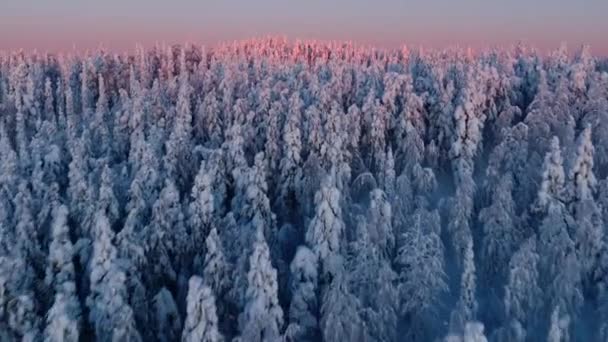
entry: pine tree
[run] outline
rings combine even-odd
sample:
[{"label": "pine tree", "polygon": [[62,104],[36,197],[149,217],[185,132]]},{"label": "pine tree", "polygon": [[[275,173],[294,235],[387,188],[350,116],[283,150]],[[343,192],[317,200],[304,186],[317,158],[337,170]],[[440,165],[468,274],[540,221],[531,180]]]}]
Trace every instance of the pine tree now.
[{"label": "pine tree", "polygon": [[154,204],[152,210],[152,217],[150,223],[145,229],[144,234],[147,238],[145,246],[146,252],[147,262],[151,267],[150,280],[154,280],[162,284],[167,281],[172,282],[177,281],[178,274],[183,261],[179,256],[179,251],[188,251],[191,243],[188,237],[184,222],[184,217],[178,191],[174,183],[170,180],[166,180],[165,185]]},{"label": "pine tree", "polygon": [[79,138],[74,144],[71,152],[70,152],[72,159],[69,165],[69,183],[67,191],[69,202],[70,213],[75,221],[79,223],[81,236],[85,236],[89,232],[90,228],[88,225],[91,214],[90,209],[91,194],[87,178],[89,173],[88,160],[87,162],[83,141]]},{"label": "pine tree", "polygon": [[340,243],[344,229],[344,223],[342,219],[342,211],[340,205],[340,193],[335,184],[335,179],[333,173],[323,181],[323,184],[315,196],[315,215],[309,224],[305,239],[307,243],[318,258],[323,274],[333,273],[332,266],[333,262],[331,259],[340,253]]},{"label": "pine tree", "polygon": [[395,241],[395,237],[393,233],[392,220],[392,211],[390,203],[388,201],[386,193],[379,189],[375,189],[370,194],[370,199],[369,218],[370,224],[368,225],[369,237],[371,241],[379,250],[390,258],[394,255]]},{"label": "pine tree", "polygon": [[94,328],[96,338],[102,341],[141,341],[141,337],[135,327],[134,314],[127,300],[126,276],[119,263],[117,250],[112,241],[114,237],[107,218],[102,212],[98,212],[95,217],[95,237],[90,268],[90,293],[86,300],[89,308],[89,321]]},{"label": "pine tree", "polygon": [[424,210],[419,210],[412,216],[412,226],[407,228],[400,240],[400,246],[394,263],[399,266],[399,287],[402,312],[409,313],[413,316],[420,316],[432,309],[437,302],[441,293],[447,290],[446,275],[444,269],[444,254],[443,245],[438,234],[439,218],[436,212],[428,212]]},{"label": "pine tree", "polygon": [[206,245],[206,251],[202,273],[205,285],[209,286],[218,299],[218,310],[221,314],[225,311],[224,304],[225,296],[231,283],[228,281],[231,269],[225,257],[222,244],[216,228],[214,226],[206,238],[205,247]]},{"label": "pine tree", "polygon": [[98,209],[104,212],[110,222],[111,226],[115,225],[119,220],[121,215],[118,200],[115,195],[114,188],[113,175],[112,171],[108,165],[106,164],[103,169],[101,176],[101,183],[99,187],[99,192],[97,201]]},{"label": "pine tree", "polygon": [[306,109],[304,115],[305,130],[306,144],[307,148],[305,149],[307,153],[320,153],[322,141],[323,128],[322,127],[321,114],[317,106],[313,104]]},{"label": "pine tree", "polygon": [[448,335],[444,340],[446,342],[487,342],[488,340],[484,333],[484,325],[481,323],[472,321],[474,322],[466,322],[464,329],[464,333],[462,336],[453,334]]},{"label": "pine tree", "polygon": [[476,269],[474,261],[473,242],[469,241],[464,257],[463,267],[464,267],[461,278],[460,291],[460,296],[455,309],[452,313],[450,319],[451,330],[456,331],[465,327],[467,322],[472,321],[476,318],[478,308],[478,304],[476,296]]},{"label": "pine tree", "polygon": [[53,87],[51,79],[48,76],[45,80],[44,97],[45,101],[44,102],[43,119],[49,121],[54,121],[56,120],[54,96]]},{"label": "pine tree", "polygon": [[250,260],[249,271],[247,275],[248,285],[245,297],[246,304],[244,310],[239,318],[239,324],[241,336],[241,340],[254,342],[259,341],[278,341],[281,337],[281,331],[283,323],[283,312],[278,302],[278,292],[277,273],[271,263],[269,250],[264,237],[262,229],[258,228],[256,232],[256,236]]},{"label": "pine tree", "polygon": [[542,292],[539,286],[539,270],[538,270],[540,259],[537,249],[536,237],[532,236],[522,244],[512,257],[509,263],[509,272],[507,284],[505,287],[505,296],[504,301],[505,315],[510,321],[510,327],[518,327],[525,332],[527,329],[532,328],[535,321],[536,314],[542,304]]},{"label": "pine tree", "polygon": [[214,217],[214,212],[215,208],[214,204],[213,183],[213,175],[208,173],[208,168],[204,162],[202,162],[190,195],[191,200],[189,206],[189,218],[188,218],[190,229],[194,242],[195,250],[202,247],[207,236],[212,228]]},{"label": "pine tree", "polygon": [[593,172],[594,160],[594,147],[591,138],[591,131],[590,127],[586,127],[579,138],[579,141],[573,168],[570,173],[569,177],[572,181],[572,188],[570,197],[576,201],[580,201],[592,199],[593,193],[597,184],[597,181]]},{"label": "pine tree", "polygon": [[280,101],[273,102],[269,111],[268,112],[266,122],[266,138],[264,148],[265,157],[267,158],[269,171],[273,175],[278,168],[280,149],[279,143],[281,139],[281,123],[283,119],[283,113],[284,109]]},{"label": "pine tree", "polygon": [[36,228],[34,218],[32,214],[32,206],[33,198],[28,186],[27,182],[23,181],[18,186],[18,191],[14,197],[15,219],[14,233],[15,244],[12,248],[13,252],[21,258],[31,266],[35,272],[41,272],[44,268],[44,255],[41,249],[39,232]]},{"label": "pine tree", "polygon": [[199,111],[195,121],[196,132],[202,137],[204,137],[204,141],[207,142],[208,146],[212,148],[219,148],[223,140],[223,123],[220,109],[220,105],[217,99],[216,88],[212,88],[204,95],[204,99],[199,107]]},{"label": "pine tree", "polygon": [[234,272],[234,285],[232,289],[232,297],[239,306],[243,306],[247,284],[247,270],[256,232],[261,229],[267,241],[273,260],[278,261],[280,256],[277,242],[276,219],[270,207],[270,202],[267,196],[268,189],[266,178],[264,153],[258,153],[255,157],[254,165],[249,168],[243,169],[240,178],[236,178],[236,173],[233,169],[233,174],[237,180],[236,193],[232,200],[232,206],[237,211],[235,217],[238,223],[243,229],[233,231],[228,240],[233,244],[227,248],[233,252],[232,259],[235,265]]},{"label": "pine tree", "polygon": [[[28,341],[35,340],[38,336],[39,319],[36,313],[33,290],[34,278],[30,275],[32,271],[31,266],[18,256],[2,256],[0,259],[0,329],[0,337],[10,340],[18,340],[22,339]],[[16,272],[13,270],[24,270],[24,272]]]},{"label": "pine tree", "polygon": [[483,224],[484,234],[482,245],[482,254],[484,258],[484,273],[491,282],[494,281],[499,283],[503,281],[508,261],[522,238],[519,229],[515,209],[515,204],[512,197],[513,181],[509,174],[501,179],[499,184],[496,190],[493,194],[490,206],[481,210],[479,214],[479,221]]},{"label": "pine tree", "polygon": [[554,308],[551,315],[550,324],[547,339],[548,342],[566,342],[570,340],[569,328],[570,320],[569,316],[565,315],[562,315],[559,305]]},{"label": "pine tree", "polygon": [[580,266],[575,248],[575,244],[569,234],[570,227],[575,224],[562,203],[554,205],[550,205],[549,210],[539,229],[539,250],[541,257],[541,267],[543,271],[541,275],[541,283],[546,289],[547,300],[546,304],[559,305],[568,312],[577,310],[582,302]]},{"label": "pine tree", "polygon": [[570,173],[569,185],[571,202],[571,209],[576,225],[576,231],[574,234],[574,240],[579,261],[582,267],[583,277],[586,283],[591,282],[589,277],[594,271],[602,245],[604,233],[602,229],[603,223],[602,216],[593,196],[596,190],[597,182],[593,172],[594,160],[594,148],[591,139],[591,130],[588,126],[581,134],[579,141],[578,148],[574,165]]},{"label": "pine tree", "polygon": [[386,158],[384,162],[385,171],[383,177],[383,183],[384,191],[388,198],[389,202],[393,202],[395,198],[396,186],[396,178],[395,161],[392,149],[390,146],[386,154]]},{"label": "pine tree", "polygon": [[546,211],[550,205],[559,202],[563,202],[565,194],[565,174],[563,166],[563,161],[560,148],[559,139],[555,136],[551,142],[550,151],[546,154],[543,166],[543,169],[541,185],[538,194],[538,204],[543,211]]},{"label": "pine tree", "polygon": [[314,340],[319,337],[317,312],[319,308],[316,291],[318,286],[317,259],[313,252],[308,248],[304,246],[299,246],[290,267],[290,287],[292,295],[289,311],[289,325],[286,330],[285,337],[288,341],[310,340]]},{"label": "pine tree", "polygon": [[323,340],[328,342],[349,341],[359,341],[368,339],[367,328],[364,324],[359,314],[360,304],[357,298],[350,293],[348,282],[342,269],[335,277],[324,293],[320,310],[321,316],[319,324]]},{"label": "pine tree", "polygon": [[45,331],[45,341],[52,342],[67,341],[74,342],[78,341],[80,332],[80,306],[77,295],[75,279],[76,275],[73,262],[74,252],[73,246],[69,236],[69,229],[67,224],[68,214],[68,209],[64,206],[57,206],[53,212],[52,239],[49,248],[49,264],[47,268],[45,282],[49,287],[53,288],[54,296],[53,306],[49,309],[47,316],[47,325]]},{"label": "pine tree", "polygon": [[187,71],[183,70],[180,76],[180,84],[176,107],[176,114],[170,136],[165,145],[166,153],[164,157],[164,164],[168,174],[182,190],[187,188],[191,181],[190,178],[193,173],[194,167],[192,153],[192,115],[190,102],[192,94],[192,87],[189,82],[189,77]]},{"label": "pine tree", "polygon": [[111,148],[111,138],[109,128],[107,124],[109,120],[109,101],[106,93],[106,89],[104,77],[100,74],[98,77],[99,90],[98,91],[99,95],[91,124],[91,132],[92,130],[91,139],[92,139],[91,144],[93,148],[94,156],[98,157],[102,157],[107,155]]},{"label": "pine tree", "polygon": [[302,148],[301,134],[300,127],[302,102],[296,93],[290,101],[290,109],[287,120],[283,130],[282,140],[283,142],[283,156],[279,163],[280,175],[280,179],[277,200],[279,211],[286,220],[290,220],[298,211],[300,203],[298,203],[298,186],[301,182],[302,174],[301,166],[302,162],[301,156]]},{"label": "pine tree", "polygon": [[164,342],[175,341],[179,339],[181,328],[181,318],[176,304],[171,293],[167,289],[163,287],[154,297],[152,301],[155,314],[155,323],[154,327],[158,341]]},{"label": "pine tree", "polygon": [[200,277],[194,276],[189,279],[189,287],[187,301],[187,315],[182,334],[182,341],[187,342],[219,342],[224,340],[218,329],[218,318],[216,312],[215,300],[211,289],[205,285],[203,281]]},{"label": "pine tree", "polygon": [[359,301],[362,307],[366,308],[361,314],[362,323],[366,326],[370,337],[377,341],[393,341],[396,337],[399,312],[399,295],[396,285],[397,274],[393,270],[388,259],[384,258],[383,250],[370,239],[371,224],[366,224],[363,218],[357,228],[357,240],[351,244],[349,258],[347,265],[351,292]]},{"label": "pine tree", "polygon": [[129,116],[130,114],[131,100],[126,90],[121,88],[119,91],[119,100],[114,104],[113,109],[112,138],[112,152],[115,159],[122,160],[127,159],[127,154],[130,148]]}]

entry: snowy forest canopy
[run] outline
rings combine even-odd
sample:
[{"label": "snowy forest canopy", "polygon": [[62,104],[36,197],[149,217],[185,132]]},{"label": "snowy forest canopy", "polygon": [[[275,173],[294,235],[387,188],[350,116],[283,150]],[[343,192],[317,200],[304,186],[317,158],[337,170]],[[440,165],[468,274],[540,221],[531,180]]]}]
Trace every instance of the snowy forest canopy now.
[{"label": "snowy forest canopy", "polygon": [[585,47],[571,57],[564,47],[544,57],[525,45],[475,54],[457,49],[434,52],[362,48],[347,44],[287,41],[269,38],[223,45],[209,50],[195,46],[159,46],[127,56],[98,51],[83,55],[57,56],[16,52],[0,54],[0,341],[364,341],[608,341],[608,61],[593,57]]}]

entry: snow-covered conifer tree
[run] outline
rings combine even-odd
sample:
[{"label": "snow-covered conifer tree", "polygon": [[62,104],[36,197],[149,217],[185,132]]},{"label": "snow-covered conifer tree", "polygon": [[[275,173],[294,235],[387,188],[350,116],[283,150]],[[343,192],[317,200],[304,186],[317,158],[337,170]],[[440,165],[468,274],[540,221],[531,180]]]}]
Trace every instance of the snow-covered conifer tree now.
[{"label": "snow-covered conifer tree", "polygon": [[114,236],[107,218],[103,212],[98,212],[95,217],[93,254],[91,258],[90,293],[86,300],[89,308],[89,321],[94,329],[95,335],[99,340],[108,341],[141,341],[141,337],[135,326],[134,313],[128,302],[126,283],[126,276],[120,265],[116,248],[113,241]]},{"label": "snow-covered conifer tree", "polygon": [[43,116],[44,120],[52,121],[56,121],[55,107],[55,103],[53,87],[51,79],[47,77],[45,80],[44,99],[45,99],[44,104]]},{"label": "snow-covered conifer tree", "polygon": [[444,269],[444,254],[442,242],[438,234],[439,218],[436,212],[430,213],[424,210],[419,210],[412,216],[412,226],[407,228],[401,239],[400,246],[394,263],[399,267],[399,287],[402,312],[409,313],[413,316],[420,316],[428,310],[432,310],[434,305],[438,300],[441,293],[447,290],[446,275]]},{"label": "snow-covered conifer tree", "polygon": [[317,315],[319,307],[316,291],[317,291],[318,281],[317,259],[314,253],[308,248],[304,246],[299,246],[290,267],[291,275],[290,286],[292,297],[289,309],[289,325],[286,330],[285,334],[285,338],[290,341],[307,340],[313,340],[318,337],[318,319]]},{"label": "snow-covered conifer tree", "polygon": [[154,297],[152,301],[155,314],[155,317],[153,329],[156,333],[156,338],[160,341],[164,342],[175,341],[179,339],[182,324],[179,312],[176,304],[171,293],[167,289],[163,287]]},{"label": "snow-covered conifer tree", "polygon": [[208,173],[208,167],[202,163],[193,185],[190,196],[190,203],[188,209],[188,223],[192,240],[193,251],[198,259],[202,259],[202,249],[206,238],[213,226],[215,207],[213,189],[213,174]]},{"label": "snow-covered conifer tree", "polygon": [[102,157],[107,155],[111,148],[111,138],[108,125],[109,117],[109,100],[106,91],[105,81],[103,75],[99,74],[98,78],[99,90],[98,89],[99,94],[94,115],[92,120],[91,127],[92,132],[91,137],[92,141],[91,144],[94,150],[94,155],[97,157]]},{"label": "snow-covered conifer tree", "polygon": [[[505,293],[504,304],[506,317],[510,320],[509,324],[509,328],[518,327],[525,333],[528,328],[532,328],[534,323],[537,311],[542,306],[542,292],[539,286],[539,256],[537,250],[536,236],[532,236],[522,244],[512,257],[509,263],[509,272],[507,284],[505,287]],[[530,335],[533,336],[534,331],[530,331]]]},{"label": "snow-covered conifer tree", "polygon": [[331,259],[340,253],[342,235],[344,231],[344,225],[340,203],[340,193],[335,184],[335,177],[333,173],[325,179],[320,189],[315,196],[315,215],[309,224],[305,238],[307,243],[318,258],[323,274],[332,273],[331,265],[333,264]]},{"label": "snow-covered conifer tree", "polygon": [[229,279],[230,275],[230,265],[225,257],[222,244],[216,228],[214,226],[207,236],[205,244],[206,248],[206,251],[202,273],[205,284],[210,287],[213,292],[218,299],[218,312],[223,313],[224,297],[230,285]]},{"label": "snow-covered conifer tree", "polygon": [[204,284],[203,280],[197,276],[192,276],[189,281],[189,287],[187,299],[187,314],[182,335],[182,342],[219,342],[224,340],[218,329],[218,320],[215,301],[213,294],[210,288]]},{"label": "snow-covered conifer tree", "polygon": [[456,330],[464,328],[467,322],[474,320],[476,317],[478,308],[478,304],[476,296],[476,269],[474,261],[473,242],[469,241],[464,257],[463,270],[461,277],[460,292],[460,296],[455,309],[452,313],[450,320],[451,330]]},{"label": "snow-covered conifer tree", "polygon": [[392,225],[392,210],[385,193],[379,189],[375,189],[370,194],[369,221],[368,230],[370,240],[381,252],[392,258],[395,245],[395,238]]},{"label": "snow-covered conifer tree", "polygon": [[551,314],[550,320],[550,324],[547,339],[548,342],[566,342],[570,341],[569,324],[570,326],[570,316],[561,314],[561,309],[559,305],[554,308]]},{"label": "snow-covered conifer tree", "polygon": [[278,302],[278,292],[277,273],[271,263],[269,250],[264,237],[262,228],[257,228],[256,235],[252,253],[249,260],[250,262],[249,271],[247,275],[248,284],[245,296],[245,300],[246,304],[244,310],[239,318],[240,336],[241,340],[254,342],[259,341],[280,341],[283,322],[283,312]]},{"label": "snow-covered conifer tree", "polygon": [[180,84],[176,107],[176,114],[170,136],[165,145],[166,153],[163,161],[169,177],[173,178],[176,183],[181,189],[185,189],[190,183],[193,171],[192,144],[192,111],[190,102],[192,94],[192,87],[189,83],[189,79],[186,71],[184,71],[180,77]]},{"label": "snow-covered conifer tree", "polygon": [[351,244],[349,258],[347,265],[351,292],[359,301],[362,307],[367,308],[361,314],[362,324],[367,327],[368,333],[373,340],[382,341],[391,341],[396,338],[399,310],[399,294],[396,286],[397,275],[394,271],[381,246],[377,246],[370,238],[371,224],[366,224],[363,218],[358,225],[356,241]]},{"label": "snow-covered conifer tree", "polygon": [[541,276],[541,283],[546,289],[546,305],[560,305],[567,313],[577,310],[582,303],[582,297],[580,265],[576,251],[575,244],[569,233],[574,222],[562,203],[549,205],[549,210],[539,229],[539,251],[541,256],[540,263],[542,269]]},{"label": "snow-covered conifer tree", "polygon": [[68,341],[73,342],[78,341],[80,332],[80,306],[76,292],[75,273],[74,265],[72,260],[74,256],[73,246],[69,234],[69,229],[67,223],[68,215],[68,211],[66,207],[62,205],[53,210],[52,238],[49,250],[49,264],[47,268],[45,282],[49,287],[53,288],[54,298],[52,307],[49,310],[46,319],[47,323],[45,331],[45,341],[52,342]]},{"label": "snow-covered conifer tree", "polygon": [[114,190],[113,173],[109,166],[106,164],[103,169],[101,175],[101,183],[99,187],[99,192],[97,201],[98,209],[103,211],[107,217],[111,225],[114,225],[119,220],[120,216],[120,211],[118,199],[116,198]]},{"label": "snow-covered conifer tree", "polygon": [[335,277],[325,292],[322,298],[322,304],[320,309],[321,317],[319,324],[323,340],[328,342],[349,341],[360,341],[370,337],[367,334],[367,328],[363,322],[359,314],[360,304],[357,298],[350,293],[347,279],[342,269]]},{"label": "snow-covered conifer tree", "polygon": [[565,174],[563,164],[563,159],[561,153],[559,139],[555,136],[551,142],[550,151],[546,154],[543,166],[542,180],[538,194],[538,204],[543,210],[547,210],[551,204],[555,205],[556,203],[564,201],[565,191]]},{"label": "snow-covered conifer tree", "polygon": [[178,191],[174,183],[166,179],[165,186],[160,193],[158,198],[154,204],[152,210],[152,218],[144,233],[148,240],[145,246],[147,254],[147,261],[151,268],[152,273],[147,275],[161,283],[165,281],[176,281],[181,264],[181,260],[179,251],[187,251],[191,243],[188,237],[184,222],[184,217]]},{"label": "snow-covered conifer tree", "polygon": [[578,258],[581,265],[584,279],[586,282],[596,266],[597,258],[602,247],[604,233],[602,229],[603,223],[602,216],[593,196],[596,190],[597,182],[593,170],[593,166],[594,148],[591,139],[591,130],[588,126],[580,135],[575,161],[569,177],[570,200],[574,219],[576,223],[576,230],[574,237]]},{"label": "snow-covered conifer tree", "polygon": [[300,129],[301,117],[300,113],[302,105],[300,98],[295,95],[291,99],[289,115],[283,130],[282,140],[283,142],[283,156],[279,163],[280,175],[280,181],[277,202],[280,210],[281,216],[287,219],[298,212],[298,199],[299,191],[298,186],[301,181],[302,173],[301,169],[302,163],[301,154],[302,150],[301,131]]},{"label": "snow-covered conifer tree", "polygon": [[513,181],[511,176],[508,173],[500,182],[496,190],[493,194],[490,206],[481,210],[479,214],[479,221],[483,224],[484,234],[482,245],[482,253],[484,257],[484,272],[490,280],[502,282],[508,261],[522,238],[518,226],[518,218],[516,217],[515,206],[512,196]]}]

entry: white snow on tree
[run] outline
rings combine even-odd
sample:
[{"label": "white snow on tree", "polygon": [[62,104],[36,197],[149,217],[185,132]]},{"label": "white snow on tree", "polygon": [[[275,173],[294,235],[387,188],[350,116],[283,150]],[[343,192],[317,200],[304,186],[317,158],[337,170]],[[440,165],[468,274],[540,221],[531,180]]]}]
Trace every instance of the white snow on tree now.
[{"label": "white snow on tree", "polygon": [[103,169],[101,176],[101,183],[99,187],[99,192],[97,201],[98,209],[103,211],[106,215],[111,225],[115,224],[119,220],[120,216],[120,211],[118,199],[116,197],[114,191],[113,173],[109,166],[106,164]]},{"label": "white snow on tree", "polygon": [[595,282],[589,278],[594,271],[597,265],[597,257],[601,252],[604,235],[602,228],[604,224],[600,210],[594,199],[594,194],[596,191],[597,181],[593,172],[593,168],[594,148],[591,139],[591,130],[588,126],[581,134],[579,141],[574,165],[570,173],[569,182],[571,209],[576,225],[576,230],[574,234],[574,239],[576,246],[577,253],[583,272],[582,276],[587,283]]},{"label": "white snow on tree", "polygon": [[91,135],[92,145],[95,157],[101,157],[106,155],[110,146],[110,141],[111,139],[109,129],[107,125],[109,113],[109,100],[106,93],[105,81],[103,75],[99,74],[98,79],[98,92],[99,94],[94,115],[91,125],[92,134]]},{"label": "white snow on tree", "polygon": [[[202,272],[204,283],[211,288],[213,292],[219,300],[223,300],[226,293],[229,288],[230,284],[229,278],[230,274],[230,267],[224,253],[222,244],[216,228],[214,227],[209,233],[205,242],[206,250],[204,265]],[[220,310],[224,303],[219,302]]]},{"label": "white snow on tree", "polygon": [[189,80],[188,73],[184,71],[180,74],[179,87],[179,91],[176,106],[176,111],[172,129],[169,139],[166,142],[166,154],[163,161],[168,173],[169,177],[173,178],[182,187],[186,185],[186,181],[192,173],[192,169],[194,166],[192,156],[192,111],[190,101],[192,94],[192,87]]},{"label": "white snow on tree", "polygon": [[161,281],[165,277],[172,281],[176,281],[181,260],[177,258],[177,251],[187,251],[191,242],[189,239],[185,228],[184,217],[178,191],[174,183],[170,180],[166,180],[165,185],[154,205],[152,209],[152,216],[150,224],[146,229],[146,235],[149,240],[145,245],[147,254],[148,262],[151,264],[153,272],[150,276]]},{"label": "white snow on tree", "polygon": [[153,328],[156,332],[156,336],[160,342],[164,342],[175,341],[179,339],[182,324],[179,312],[176,304],[171,293],[167,289],[163,287],[154,297],[152,301],[155,314],[154,326]]},{"label": "white snow on tree", "polygon": [[215,205],[214,207],[213,183],[213,175],[208,173],[207,168],[204,163],[202,163],[194,182],[190,196],[190,203],[188,209],[188,222],[193,242],[192,245],[195,254],[195,258],[202,258],[201,252],[197,252],[204,246],[204,242],[213,225]]},{"label": "white snow on tree", "polygon": [[542,304],[542,292],[539,286],[539,275],[538,271],[539,263],[539,256],[537,252],[537,244],[535,235],[523,243],[512,257],[509,263],[509,269],[508,282],[505,288],[505,293],[504,304],[506,317],[510,317],[514,321],[512,326],[520,326],[525,330],[529,322],[540,308]]},{"label": "white snow on tree", "polygon": [[549,210],[539,229],[539,250],[541,257],[541,284],[545,289],[546,301],[555,305],[559,305],[565,310],[577,310],[582,303],[583,297],[581,286],[581,278],[580,265],[576,251],[575,243],[570,236],[569,232],[574,222],[562,203],[549,205]]},{"label": "white snow on tree", "polygon": [[396,189],[395,190],[396,182],[396,178],[395,161],[392,149],[390,146],[386,154],[386,158],[384,162],[384,166],[385,168],[383,177],[383,181],[384,191],[388,197],[389,202],[394,200]]},{"label": "white snow on tree", "polygon": [[90,293],[86,300],[89,308],[89,321],[93,327],[97,338],[104,341],[114,341],[118,340],[129,341],[141,341],[141,337],[136,329],[133,312],[128,302],[127,291],[125,284],[126,280],[126,275],[120,267],[116,248],[113,243],[114,234],[111,229],[107,218],[102,212],[98,212],[95,217],[95,225],[94,229],[95,237],[90,267],[91,271],[90,278]]},{"label": "white snow on tree", "polygon": [[565,175],[561,153],[559,139],[555,136],[551,142],[550,151],[546,154],[543,166],[542,180],[538,194],[538,204],[543,210],[547,210],[548,206],[557,202],[561,202],[564,200],[565,182]]},{"label": "white snow on tree", "polygon": [[523,43],[511,48],[423,50],[371,48],[347,42],[325,42],[268,37],[220,44],[213,47],[159,44],[149,48],[138,45],[133,53],[111,53],[102,49],[69,55],[18,51],[0,52],[0,340],[59,341],[157,341],[220,339],[306,341],[426,341],[448,339],[459,341],[492,341],[565,340],[604,340],[608,331],[608,257],[608,60],[583,47],[573,55],[563,46],[546,55]]},{"label": "white snow on tree", "polygon": [[570,341],[569,324],[570,326],[570,317],[567,315],[562,315],[560,307],[558,304],[551,313],[549,330],[548,331],[547,342],[566,342]]},{"label": "white snow on tree", "polygon": [[301,155],[302,149],[302,141],[300,124],[301,120],[301,111],[302,103],[300,98],[295,93],[290,101],[290,112],[283,130],[282,140],[283,142],[283,157],[280,162],[279,166],[280,172],[280,182],[277,201],[282,215],[288,217],[293,214],[298,205],[299,189],[298,187],[301,181],[302,173],[301,167],[302,165],[302,159]]},{"label": "white snow on tree", "polygon": [[343,270],[333,278],[333,280],[324,294],[322,301],[323,303],[320,309],[321,318],[319,323],[322,335],[323,341],[331,342],[346,341],[360,341],[368,338],[366,326],[363,323],[359,314],[360,304],[357,298],[350,293],[348,283]]},{"label": "white snow on tree", "polygon": [[292,294],[291,303],[289,309],[289,321],[290,323],[285,332],[285,338],[290,341],[307,340],[312,340],[318,337],[318,319],[316,315],[318,311],[318,304],[316,292],[318,288],[318,283],[317,260],[315,254],[308,248],[304,246],[299,246],[290,267],[291,274],[290,287]]},{"label": "white snow on tree", "polygon": [[[38,331],[39,319],[35,312],[35,303],[32,298],[32,276],[27,274],[32,272],[31,267],[20,258],[14,258],[2,256],[0,261],[0,337],[10,340],[29,339],[31,340],[38,337]],[[23,270],[28,273],[16,272],[15,270]]]},{"label": "white snow on tree", "polygon": [[401,243],[394,263],[399,266],[399,287],[402,312],[420,315],[428,310],[432,310],[441,293],[447,290],[446,275],[444,269],[444,254],[443,245],[436,229],[439,223],[439,218],[430,213],[420,210],[413,215],[413,225],[409,227],[400,239]]},{"label": "white snow on tree", "polygon": [[270,207],[270,202],[267,196],[268,186],[266,182],[266,178],[264,153],[257,153],[252,167],[244,169],[236,185],[236,193],[232,201],[232,205],[237,211],[235,216],[240,229],[229,232],[228,237],[230,245],[227,250],[233,254],[231,260],[234,264],[234,277],[231,296],[240,306],[244,306],[245,293],[247,288],[247,276],[250,258],[258,230],[262,230],[273,257],[277,254],[277,239],[276,218]]},{"label": "white snow on tree", "polygon": [[597,182],[593,172],[594,160],[593,162],[594,152],[594,147],[591,138],[591,128],[586,127],[579,138],[579,141],[573,168],[570,172],[570,178],[572,181],[573,192],[571,196],[575,200],[587,200],[592,198]]},{"label": "white snow on tree", "polygon": [[192,276],[189,281],[189,285],[187,301],[187,314],[182,335],[182,342],[219,342],[224,340],[218,329],[218,320],[214,295],[209,287],[205,285],[202,279],[197,276]]},{"label": "white snow on tree", "polygon": [[309,225],[306,235],[306,241],[317,257],[324,273],[332,273],[331,264],[331,258],[336,254],[340,253],[340,243],[344,228],[344,223],[342,220],[342,212],[340,204],[340,192],[336,187],[334,173],[332,172],[323,182],[320,189],[315,196],[314,202],[316,207],[314,216]]},{"label": "white snow on tree", "polygon": [[392,257],[395,245],[395,238],[392,225],[392,212],[391,207],[387,199],[386,193],[379,189],[374,189],[370,195],[370,206],[369,210],[370,222],[368,226],[369,238],[384,254]]},{"label": "white snow on tree", "polygon": [[474,261],[473,242],[469,241],[465,252],[463,266],[464,268],[462,274],[460,288],[460,296],[455,308],[450,317],[450,329],[456,331],[465,327],[466,323],[475,319],[477,314],[478,306],[476,295],[476,270]]},{"label": "white snow on tree", "polygon": [[504,276],[505,268],[511,255],[519,244],[521,239],[521,235],[515,210],[515,203],[512,197],[513,181],[511,176],[507,175],[499,181],[497,188],[492,197],[490,206],[483,209],[479,212],[479,221],[483,224],[484,234],[484,238],[482,242],[482,252],[484,261],[485,272],[490,277],[502,280]]},{"label": "white snow on tree", "polygon": [[258,227],[252,253],[249,259],[250,264],[247,276],[248,284],[245,296],[245,300],[246,304],[244,310],[239,318],[239,323],[240,337],[242,341],[278,341],[281,337],[281,331],[283,323],[283,312],[278,301],[278,291],[277,274],[270,260],[270,253],[262,231]]},{"label": "white snow on tree", "polygon": [[51,342],[70,341],[78,342],[80,331],[80,304],[77,297],[75,278],[76,275],[73,262],[74,252],[73,246],[69,234],[69,229],[67,224],[68,214],[68,209],[64,206],[57,206],[53,212],[52,239],[49,248],[48,264],[45,281],[48,286],[53,288],[54,296],[53,305],[49,310],[46,318],[47,322],[45,333],[45,341]]},{"label": "white snow on tree", "polygon": [[372,241],[368,231],[372,229],[365,219],[360,219],[356,233],[357,238],[350,246],[347,264],[349,287],[350,291],[359,301],[363,309],[360,314],[363,325],[367,327],[367,332],[371,339],[378,341],[393,341],[396,337],[399,313],[399,296],[396,279],[397,275],[391,266],[390,259],[385,258],[383,250]]},{"label": "white snow on tree", "polygon": [[464,329],[464,334],[462,335],[451,334],[445,337],[444,340],[446,342],[489,342],[484,333],[484,326],[481,322],[472,321],[466,323]]}]

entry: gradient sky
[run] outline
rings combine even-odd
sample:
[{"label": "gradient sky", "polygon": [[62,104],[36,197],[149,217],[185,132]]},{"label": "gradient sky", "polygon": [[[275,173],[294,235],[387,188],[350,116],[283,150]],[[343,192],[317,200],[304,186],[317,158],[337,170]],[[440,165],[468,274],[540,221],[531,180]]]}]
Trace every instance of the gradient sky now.
[{"label": "gradient sky", "polygon": [[595,54],[608,55],[608,0],[366,0],[113,0],[0,0],[0,49],[56,50],[96,48],[100,43],[112,50],[132,49],[136,43],[151,45],[155,42],[187,42],[213,45],[219,41],[243,39],[271,34],[281,34],[291,38],[311,38],[329,40],[345,40],[390,47],[404,44],[437,47],[457,44],[475,48],[491,45],[505,45],[524,40],[543,50],[556,48],[564,40],[572,50],[582,44],[590,44]]}]

